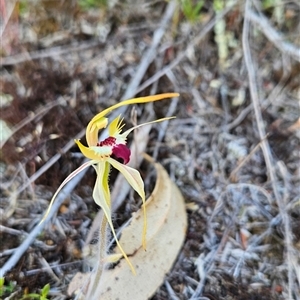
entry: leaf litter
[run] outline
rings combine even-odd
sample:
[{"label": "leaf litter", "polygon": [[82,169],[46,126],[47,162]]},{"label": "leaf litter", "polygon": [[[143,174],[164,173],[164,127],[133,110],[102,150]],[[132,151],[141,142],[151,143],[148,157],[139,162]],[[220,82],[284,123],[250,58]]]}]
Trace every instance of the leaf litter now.
[{"label": "leaf litter", "polygon": [[[157,160],[162,164],[181,191],[188,206],[188,226],[186,239],[175,263],[152,299],[289,299],[299,299],[299,239],[298,225],[300,217],[299,194],[299,109],[299,62],[286,41],[292,41],[294,47],[299,47],[299,41],[294,38],[298,24],[299,7],[295,4],[280,1],[285,22],[280,23],[271,8],[252,7],[249,15],[254,29],[257,24],[260,11],[265,17],[263,31],[250,32],[250,45],[260,99],[260,107],[271,151],[278,192],[285,206],[284,215],[278,208],[261,144],[253,111],[254,107],[249,91],[248,74],[243,63],[242,34],[244,7],[237,1],[224,18],[227,36],[227,57],[221,70],[218,59],[218,44],[206,22],[215,16],[210,2],[205,1],[198,23],[189,24],[180,13],[177,20],[173,20],[151,65],[143,76],[145,81],[150,82],[153,93],[173,90],[181,94],[174,114],[178,117],[170,123],[158,150]],[[62,7],[47,7],[51,1],[46,1],[38,12],[28,11],[18,19],[19,37],[14,39],[14,47],[7,47],[1,70],[1,88],[3,93],[13,99],[9,106],[1,107],[1,119],[13,130],[20,124],[25,124],[9,138],[1,150],[1,214],[10,208],[10,218],[1,218],[1,269],[8,258],[23,241],[24,235],[14,235],[12,230],[29,234],[43,214],[52,195],[64,178],[83,162],[76,147],[61,153],[61,158],[31,183],[30,178],[81,131],[93,115],[117,101],[151,43],[153,33],[157,28],[166,5],[163,1],[152,5],[143,2],[138,15],[118,2],[104,13],[78,12],[76,5],[61,13]],[[56,218],[27,250],[14,268],[7,273],[7,284],[14,281],[18,286],[15,300],[27,289],[34,293],[50,282],[50,296],[54,299],[68,299],[67,286],[78,269],[87,272],[82,254],[84,242],[97,209],[91,198],[94,175],[89,172],[63,204]],[[138,199],[130,193],[125,202],[121,202],[114,214],[114,226],[120,228],[140,206]],[[138,117],[145,120],[150,112],[159,118],[166,116],[168,109],[166,103],[143,110],[138,108]],[[162,127],[158,126],[148,134],[149,141],[146,152],[150,154],[158,147],[156,141]],[[141,172],[149,186],[148,195],[154,182],[150,171],[142,164]],[[94,29],[100,21],[108,26],[100,42]],[[58,101],[63,96],[64,102],[39,115],[42,108]],[[276,46],[267,35],[275,31],[282,32]],[[146,87],[140,91],[142,95],[148,95],[151,89]],[[116,174],[112,173],[110,182],[113,187]],[[178,57],[182,57],[175,66],[170,66]],[[290,226],[288,234],[284,228],[287,221]],[[203,33],[202,42],[194,40]],[[66,279],[56,284],[56,277]],[[27,182],[27,189],[18,190]],[[54,275],[46,270],[51,267]],[[38,22],[33,21],[39,15]]]}]

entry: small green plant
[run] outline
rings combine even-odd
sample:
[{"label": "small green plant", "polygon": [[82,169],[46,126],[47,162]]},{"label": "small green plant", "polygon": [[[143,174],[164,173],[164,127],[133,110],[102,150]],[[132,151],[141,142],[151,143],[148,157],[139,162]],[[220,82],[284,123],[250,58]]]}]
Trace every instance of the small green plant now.
[{"label": "small green plant", "polygon": [[33,299],[44,300],[50,300],[47,298],[50,288],[50,284],[46,284],[42,289],[40,293],[41,294],[35,293],[31,293],[23,296],[22,299],[23,300],[29,300]]},{"label": "small green plant", "polygon": [[107,6],[107,0],[79,0],[78,3],[81,8],[86,10],[94,8],[106,8]]},{"label": "small green plant", "polygon": [[203,0],[196,1],[196,3],[193,3],[193,0],[181,0],[181,8],[184,15],[187,19],[189,21],[192,23],[195,23],[199,18],[201,8],[202,9],[204,2]]},{"label": "small green plant", "polygon": [[[215,27],[214,25],[215,41],[216,43],[218,48],[218,52],[219,62],[221,69],[224,69],[226,60],[227,60],[228,54],[228,36],[226,30],[226,21],[222,18],[216,22]],[[217,16],[221,14],[225,7],[225,3],[223,1],[219,0],[214,0],[213,3],[213,7],[215,12]]]},{"label": "small green plant", "polygon": [[8,282],[7,286],[5,283],[5,279],[4,277],[0,277],[0,297],[7,293],[10,294],[14,291],[15,286],[13,282]]},{"label": "small green plant", "polygon": [[22,0],[20,1],[19,2],[19,11],[21,16],[28,12],[29,11],[30,5],[28,2],[29,1]]},{"label": "small green plant", "polygon": [[271,12],[274,19],[278,24],[282,24],[284,21],[284,2],[283,4],[282,0],[263,0],[262,3],[262,8],[267,11]]},{"label": "small green plant", "polygon": [[266,9],[274,7],[277,3],[277,0],[263,0],[262,3],[263,10],[264,9]]}]

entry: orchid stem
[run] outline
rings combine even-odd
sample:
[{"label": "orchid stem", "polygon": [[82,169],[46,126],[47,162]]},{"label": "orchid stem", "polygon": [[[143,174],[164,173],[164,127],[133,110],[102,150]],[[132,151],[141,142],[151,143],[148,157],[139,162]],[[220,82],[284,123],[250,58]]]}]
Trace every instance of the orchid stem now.
[{"label": "orchid stem", "polygon": [[97,296],[97,289],[99,288],[100,282],[101,277],[104,269],[105,260],[107,244],[107,234],[108,222],[106,216],[103,215],[100,226],[99,231],[99,247],[98,252],[99,250],[98,256],[99,258],[96,271],[92,285],[92,288],[89,293],[92,297]]}]

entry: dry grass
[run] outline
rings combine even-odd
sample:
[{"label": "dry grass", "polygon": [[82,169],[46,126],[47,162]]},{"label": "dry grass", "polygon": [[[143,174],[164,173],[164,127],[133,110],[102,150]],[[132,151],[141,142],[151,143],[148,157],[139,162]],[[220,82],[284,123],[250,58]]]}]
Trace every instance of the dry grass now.
[{"label": "dry grass", "polygon": [[[12,136],[1,144],[1,196],[0,259],[1,271],[7,271],[7,281],[16,282],[15,293],[10,299],[19,299],[25,288],[36,291],[49,282],[51,299],[68,299],[65,288],[75,272],[84,269],[82,254],[85,240],[98,209],[91,198],[94,175],[90,172],[70,185],[57,203],[52,215],[56,215],[43,231],[36,227],[57,187],[68,174],[82,163],[82,158],[73,143],[74,138],[83,137],[86,124],[95,113],[119,99],[139,95],[172,91],[181,93],[180,99],[169,103],[159,103],[138,110],[139,119],[177,115],[176,119],[156,127],[150,132],[147,153],[152,154],[165,167],[184,195],[189,215],[189,224],[186,240],[177,261],[153,299],[300,299],[300,235],[298,230],[300,219],[299,136],[299,84],[300,80],[299,41],[295,37],[299,28],[299,6],[296,2],[276,1],[282,12],[280,20],[272,8],[263,10],[257,1],[238,1],[216,16],[210,1],[206,1],[198,22],[191,24],[175,8],[175,2],[140,2],[136,11],[129,5],[123,5],[118,2],[111,8],[83,12],[70,0],[70,7],[52,6],[50,1],[43,1],[39,8],[29,7],[27,12],[16,14],[13,9],[7,9],[8,19],[2,38],[7,40],[7,32],[14,33],[2,49],[6,57],[2,58],[1,85],[3,93],[12,96],[13,102],[1,105],[1,117],[12,129]],[[138,209],[139,204],[131,194],[116,200],[115,226],[120,227],[129,219],[132,211]],[[219,19],[225,19],[228,53],[225,62],[218,59],[219,48],[224,46],[215,42],[215,26]],[[141,170],[150,192],[154,177],[141,165]],[[112,173],[111,181],[112,187],[117,174]],[[260,32],[259,19],[265,25]],[[131,116],[124,112],[128,121]]]}]

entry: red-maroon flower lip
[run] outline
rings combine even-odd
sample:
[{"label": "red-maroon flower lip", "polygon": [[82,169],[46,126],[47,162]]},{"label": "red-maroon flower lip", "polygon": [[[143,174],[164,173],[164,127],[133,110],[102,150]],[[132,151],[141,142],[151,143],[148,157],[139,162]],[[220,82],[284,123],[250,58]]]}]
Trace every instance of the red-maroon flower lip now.
[{"label": "red-maroon flower lip", "polygon": [[123,160],[122,162],[123,164],[127,164],[129,162],[131,153],[130,149],[125,145],[123,144],[118,144],[113,147],[113,154],[118,160],[118,158]]},{"label": "red-maroon flower lip", "polygon": [[109,137],[104,140],[97,143],[97,146],[101,147],[102,146],[111,146],[112,148],[112,156],[123,163],[123,164],[127,164],[129,162],[131,153],[130,149],[125,145],[123,144],[116,144],[116,138],[112,137]]}]

